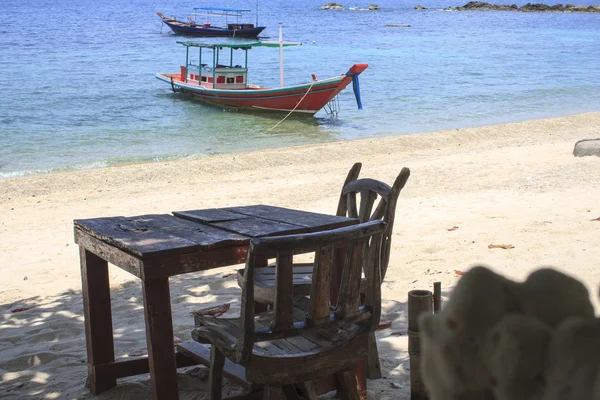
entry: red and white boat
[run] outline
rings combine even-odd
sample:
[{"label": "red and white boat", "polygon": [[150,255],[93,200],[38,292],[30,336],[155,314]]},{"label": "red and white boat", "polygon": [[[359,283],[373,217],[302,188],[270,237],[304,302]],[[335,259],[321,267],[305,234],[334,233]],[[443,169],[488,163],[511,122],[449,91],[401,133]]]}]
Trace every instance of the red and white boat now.
[{"label": "red and white boat", "polygon": [[[352,82],[359,109],[362,108],[358,80],[358,75],[367,68],[369,64],[355,64],[344,74],[330,78],[319,80],[313,74],[311,82],[288,86],[283,85],[283,60],[281,56],[283,47],[299,43],[279,41],[274,42],[232,43],[203,43],[187,41],[176,42],[186,47],[186,64],[180,67],[180,73],[158,73],[155,77],[169,84],[174,92],[182,92],[195,95],[194,97],[205,102],[228,108],[238,108],[300,113],[311,115],[315,114],[333,100],[339,92]],[[252,47],[280,47],[280,88],[266,88],[247,82],[247,51]],[[245,66],[233,65],[233,50],[245,50]],[[212,67],[203,63],[203,52],[207,49],[212,50]],[[229,49],[229,65],[221,64],[219,60],[220,53]],[[191,51],[198,49],[198,62],[193,64],[190,60]]]}]

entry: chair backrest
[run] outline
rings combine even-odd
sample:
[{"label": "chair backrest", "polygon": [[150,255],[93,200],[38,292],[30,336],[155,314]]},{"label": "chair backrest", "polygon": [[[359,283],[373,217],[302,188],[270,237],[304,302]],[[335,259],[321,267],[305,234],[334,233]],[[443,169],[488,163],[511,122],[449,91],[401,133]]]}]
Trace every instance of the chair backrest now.
[{"label": "chair backrest", "polygon": [[[356,162],[349,172],[341,192],[338,204],[337,215],[358,218],[361,223],[374,220],[383,220],[387,224],[382,246],[382,281],[388,268],[391,245],[391,240],[398,196],[404,187],[410,175],[410,171],[406,166],[402,169],[391,187],[385,183],[377,180],[368,178],[358,179],[362,164]],[[357,202],[360,196],[360,203]]]},{"label": "chair backrest", "polygon": [[[366,258],[379,259],[382,238],[387,226],[383,221],[373,221],[362,224],[322,232],[253,239],[251,239],[242,288],[241,331],[235,350],[240,360],[249,360],[255,342],[278,339],[299,335],[308,330],[332,327],[354,322],[366,325],[368,329],[374,330],[379,322],[381,302],[379,262],[367,277],[368,287],[368,300],[362,307],[360,299],[361,269]],[[276,294],[270,328],[256,327],[254,319],[254,270],[264,254],[276,255],[275,289]],[[315,252],[313,278],[307,314],[304,321],[294,323],[293,306],[293,274],[292,263],[293,255],[299,250]],[[342,275],[335,311],[331,311],[330,305],[332,270],[343,264]]]}]

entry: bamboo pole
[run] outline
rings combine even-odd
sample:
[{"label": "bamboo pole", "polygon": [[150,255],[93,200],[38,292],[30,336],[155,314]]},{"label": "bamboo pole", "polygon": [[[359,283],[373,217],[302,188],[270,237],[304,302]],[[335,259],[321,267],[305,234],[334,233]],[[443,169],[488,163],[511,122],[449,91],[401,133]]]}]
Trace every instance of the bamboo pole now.
[{"label": "bamboo pole", "polygon": [[425,387],[421,378],[420,363],[420,336],[418,324],[418,318],[421,313],[425,312],[432,313],[432,292],[427,290],[413,290],[408,293],[408,320],[409,352],[410,374],[411,400],[423,400],[428,399]]}]

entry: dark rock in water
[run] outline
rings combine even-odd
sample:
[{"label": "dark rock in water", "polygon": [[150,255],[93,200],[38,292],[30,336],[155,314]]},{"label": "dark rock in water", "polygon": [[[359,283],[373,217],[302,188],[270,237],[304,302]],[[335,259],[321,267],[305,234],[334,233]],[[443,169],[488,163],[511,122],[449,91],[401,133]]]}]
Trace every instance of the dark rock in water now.
[{"label": "dark rock in water", "polygon": [[452,10],[465,11],[473,10],[494,11],[511,11],[518,10],[518,7],[515,5],[497,5],[479,1],[472,1],[461,7],[451,8]]},{"label": "dark rock in water", "polygon": [[[549,11],[553,9],[549,6],[544,4],[535,3],[537,4],[535,4],[528,3],[520,7],[520,11],[539,12]],[[562,7],[559,9],[562,10]]]},{"label": "dark rock in water", "polygon": [[583,140],[579,140],[575,145],[573,153],[576,157],[592,156],[596,156],[600,157],[600,139],[585,139]]},{"label": "dark rock in water", "polygon": [[568,4],[565,6],[558,4],[552,6],[538,3],[528,3],[520,7],[514,4],[512,5],[498,5],[480,1],[472,1],[461,7],[449,8],[445,10],[462,11],[470,11],[474,10],[485,11],[511,11],[534,12],[600,12],[600,6],[591,5],[591,6],[583,5],[585,6],[576,6],[572,4]]},{"label": "dark rock in water", "polygon": [[417,5],[413,8],[419,10],[424,10],[428,8],[426,7],[421,5]]},{"label": "dark rock in water", "polygon": [[591,5],[593,6],[581,5],[583,6],[578,6],[571,4],[567,4],[562,11],[567,12],[600,12],[600,6],[595,5],[597,6]]},{"label": "dark rock in water", "polygon": [[344,8],[343,6],[334,2],[331,2],[327,4],[321,7],[320,6],[320,10],[343,10]]}]

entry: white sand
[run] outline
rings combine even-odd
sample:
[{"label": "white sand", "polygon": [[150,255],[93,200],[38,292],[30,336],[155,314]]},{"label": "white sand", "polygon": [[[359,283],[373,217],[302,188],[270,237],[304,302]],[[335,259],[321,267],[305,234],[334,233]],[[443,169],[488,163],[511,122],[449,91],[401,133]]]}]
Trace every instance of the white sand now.
[{"label": "white sand", "polygon": [[[406,330],[406,300],[409,289],[431,289],[433,281],[441,281],[446,297],[458,278],[454,271],[468,269],[473,263],[483,263],[514,279],[521,279],[539,266],[553,266],[578,278],[588,286],[596,306],[600,269],[600,221],[591,220],[600,217],[600,157],[574,158],[572,152],[575,140],[600,137],[600,112],[569,117],[477,128],[216,156],[164,163],[137,165],[29,177],[0,181],[0,283],[1,324],[0,338],[0,398],[90,398],[84,384],[87,374],[78,250],[73,241],[72,219],[167,212],[179,210],[261,203],[327,213],[335,212],[339,190],[350,166],[357,161],[364,163],[361,176],[377,178],[391,183],[404,165],[413,172],[398,202],[390,265],[383,288],[384,318],[394,321],[391,328],[377,332],[385,379],[369,382],[369,399],[409,399],[407,337],[391,334]],[[192,323],[190,310],[232,301],[231,315],[239,311],[239,293],[232,267],[172,279],[171,291],[176,335],[187,341]],[[112,266],[110,270],[117,355],[142,353],[145,348],[144,324],[140,286],[135,278]],[[96,397],[100,399],[146,399],[149,395],[148,374],[122,380],[117,387]],[[194,373],[180,371],[181,399],[203,399],[206,382]],[[488,249],[488,244],[513,244],[513,250]],[[11,313],[12,308],[35,306],[27,311]]]}]

